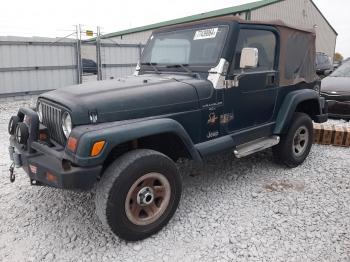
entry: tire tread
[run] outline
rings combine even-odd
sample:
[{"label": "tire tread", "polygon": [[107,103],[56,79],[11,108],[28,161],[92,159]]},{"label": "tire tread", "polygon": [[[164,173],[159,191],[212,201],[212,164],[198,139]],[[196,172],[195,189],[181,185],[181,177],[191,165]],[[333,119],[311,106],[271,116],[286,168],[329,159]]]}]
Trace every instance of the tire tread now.
[{"label": "tire tread", "polygon": [[[167,159],[172,162],[173,162],[169,157],[157,151],[152,150],[148,149],[137,149],[128,152],[121,156],[108,166],[103,175],[96,188],[95,203],[95,211],[98,217],[104,226],[109,229],[113,231],[111,224],[112,221],[108,221],[110,216],[108,213],[108,207],[109,197],[112,193],[113,188],[116,183],[122,183],[121,175],[125,169],[126,169],[137,161],[145,157],[153,156],[157,155]],[[139,240],[130,237],[128,240]]]}]

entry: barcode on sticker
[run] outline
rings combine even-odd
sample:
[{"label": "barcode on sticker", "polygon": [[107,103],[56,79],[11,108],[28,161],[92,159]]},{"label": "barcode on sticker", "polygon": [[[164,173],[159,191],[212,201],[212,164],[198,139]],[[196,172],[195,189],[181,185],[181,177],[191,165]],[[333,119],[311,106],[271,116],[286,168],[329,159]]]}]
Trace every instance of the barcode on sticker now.
[{"label": "barcode on sticker", "polygon": [[215,38],[218,31],[218,28],[211,28],[209,29],[199,30],[195,32],[194,40],[207,39],[211,38]]}]

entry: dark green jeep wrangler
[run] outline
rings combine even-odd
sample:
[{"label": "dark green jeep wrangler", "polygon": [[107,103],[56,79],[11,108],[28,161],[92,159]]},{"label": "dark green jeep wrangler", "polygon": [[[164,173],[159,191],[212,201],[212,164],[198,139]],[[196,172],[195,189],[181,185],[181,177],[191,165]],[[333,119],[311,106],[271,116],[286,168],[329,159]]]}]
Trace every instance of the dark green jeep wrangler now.
[{"label": "dark green jeep wrangler", "polygon": [[[137,240],[145,238],[160,230],[170,219],[178,206],[181,194],[181,180],[174,162],[181,158],[187,158],[201,163],[207,156],[226,151],[239,158],[271,147],[276,160],[290,167],[300,165],[308,155],[313,141],[313,121],[320,123],[327,120],[325,100],[318,95],[319,83],[315,70],[315,36],[314,32],[290,27],[280,22],[246,22],[231,16],[164,28],[154,31],[148,42],[134,75],[126,78],[89,83],[63,88],[41,95],[38,99],[36,109],[22,108],[9,122],[10,143],[9,152],[14,166],[23,168],[29,176],[32,185],[41,185],[67,189],[90,189],[96,186],[96,213],[103,223],[109,226],[114,233],[127,240]],[[11,178],[15,178],[11,168]]]}]

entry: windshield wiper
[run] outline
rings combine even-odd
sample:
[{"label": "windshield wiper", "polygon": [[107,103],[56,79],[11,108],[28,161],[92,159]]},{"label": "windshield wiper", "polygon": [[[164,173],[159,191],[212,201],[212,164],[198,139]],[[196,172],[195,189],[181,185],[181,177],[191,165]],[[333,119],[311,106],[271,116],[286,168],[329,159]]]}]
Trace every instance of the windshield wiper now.
[{"label": "windshield wiper", "polygon": [[167,65],[166,68],[181,68],[186,71],[186,72],[192,76],[194,76],[195,75],[193,71],[188,68],[189,64],[175,64],[171,65]]},{"label": "windshield wiper", "polygon": [[160,72],[157,67],[156,68],[157,63],[147,62],[142,63],[140,64],[143,65],[151,66],[156,73],[159,74],[160,74]]}]

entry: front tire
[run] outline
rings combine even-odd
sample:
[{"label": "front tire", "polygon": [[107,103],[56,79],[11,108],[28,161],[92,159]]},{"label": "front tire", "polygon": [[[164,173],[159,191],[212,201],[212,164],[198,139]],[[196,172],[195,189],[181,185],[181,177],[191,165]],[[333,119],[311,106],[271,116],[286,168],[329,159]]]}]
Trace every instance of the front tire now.
[{"label": "front tire", "polygon": [[106,170],[97,186],[95,201],[96,212],[101,222],[112,230],[117,235],[121,238],[130,241],[137,241],[148,237],[157,232],[167,224],[175,212],[180,201],[182,185],[181,178],[173,161],[163,154],[152,150],[140,149],[131,151],[123,155],[112,163]]},{"label": "front tire", "polygon": [[285,164],[289,167],[296,167],[303,163],[310,151],[312,146],[313,138],[313,126],[311,118],[305,113],[296,112],[293,117],[288,132],[284,135],[281,136],[280,143],[273,148],[273,154],[276,162]]}]

